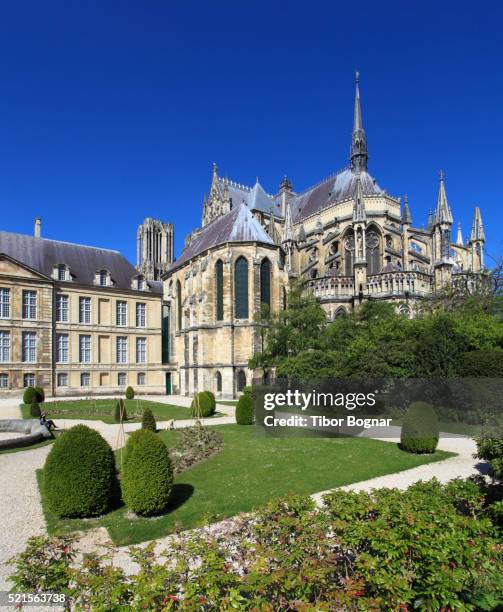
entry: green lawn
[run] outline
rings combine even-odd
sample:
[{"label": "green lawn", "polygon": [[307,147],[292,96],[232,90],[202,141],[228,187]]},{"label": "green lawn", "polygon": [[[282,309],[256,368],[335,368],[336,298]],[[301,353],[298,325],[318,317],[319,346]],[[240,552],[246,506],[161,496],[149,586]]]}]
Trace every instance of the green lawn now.
[{"label": "green lawn", "polygon": [[[175,478],[172,508],[168,514],[152,519],[130,518],[123,506],[98,519],[74,520],[59,520],[51,514],[43,503],[49,534],[64,533],[101,526],[105,526],[116,545],[130,545],[169,534],[179,527],[187,529],[257,508],[272,499],[290,492],[309,494],[382,475],[404,470],[423,464],[444,459],[453,454],[439,451],[432,455],[414,455],[403,452],[395,444],[360,438],[295,438],[277,439],[260,437],[254,427],[234,425],[224,425],[216,427],[224,434],[224,449],[207,460],[195,465]],[[162,431],[159,435],[170,448],[174,445],[178,431]],[[39,480],[43,476],[39,470]]]},{"label": "green lawn", "polygon": [[[41,405],[41,409],[46,410],[51,418],[57,422],[57,418],[72,419],[100,420],[106,423],[115,423],[114,416],[115,407],[118,399],[98,399],[94,400],[81,400],[50,402]],[[145,400],[125,400],[126,410],[129,417],[128,422],[140,422],[143,407],[149,407],[152,411],[157,420],[177,420],[191,418],[189,408]],[[21,404],[22,417],[30,420],[30,406],[26,404]],[[136,414],[140,418],[131,418]]]},{"label": "green lawn", "polygon": [[216,404],[222,404],[228,406],[236,406],[238,402],[237,400],[217,400]]}]

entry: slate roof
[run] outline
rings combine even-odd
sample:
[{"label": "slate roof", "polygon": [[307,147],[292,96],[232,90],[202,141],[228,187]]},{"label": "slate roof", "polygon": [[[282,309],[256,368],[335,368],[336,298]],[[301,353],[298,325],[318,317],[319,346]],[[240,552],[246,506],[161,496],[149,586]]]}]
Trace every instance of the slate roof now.
[{"label": "slate roof", "polygon": [[[355,173],[349,168],[327,178],[313,187],[294,197],[291,201],[291,206],[293,221],[296,223],[317,212],[322,210],[331,204],[354,197],[357,182]],[[372,176],[367,171],[361,171],[360,176],[361,188],[364,196],[384,194],[384,190],[380,187]]]},{"label": "slate roof", "polygon": [[240,205],[216,219],[197,232],[192,238],[189,244],[183,251],[179,259],[170,268],[170,272],[178,268],[188,261],[212,247],[230,242],[259,242],[269,244],[274,244],[274,242],[261,225],[253,216],[245,203],[241,203]]},{"label": "slate roof", "polygon": [[[74,282],[81,284],[94,286],[95,273],[100,270],[105,269],[109,271],[115,288],[131,290],[132,279],[138,275],[136,268],[118,251],[81,245],[20,234],[0,231],[0,252],[47,276],[52,276],[54,267],[60,264],[64,264],[68,266]],[[154,293],[162,293],[162,282],[147,281],[149,286]]]},{"label": "slate roof", "polygon": [[226,178],[219,177],[218,180],[222,188],[227,188],[233,207],[237,207],[242,203],[246,204],[250,210],[257,210],[266,213],[272,212],[276,216],[282,217],[280,202],[266,192],[258,180],[252,188],[240,185]]}]

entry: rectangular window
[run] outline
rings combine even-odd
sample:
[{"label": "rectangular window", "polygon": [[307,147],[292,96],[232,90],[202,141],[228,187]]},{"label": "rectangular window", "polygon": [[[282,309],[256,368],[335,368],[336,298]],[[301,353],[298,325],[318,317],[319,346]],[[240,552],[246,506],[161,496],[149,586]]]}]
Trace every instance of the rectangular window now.
[{"label": "rectangular window", "polygon": [[61,281],[65,281],[66,279],[66,266],[64,265],[59,265],[58,268],[58,280]]},{"label": "rectangular window", "polygon": [[23,304],[22,315],[23,319],[36,319],[37,313],[37,292],[33,291],[23,290],[22,295]]},{"label": "rectangular window", "polygon": [[146,304],[144,303],[137,303],[136,306],[136,326],[139,327],[146,327]]},{"label": "rectangular window", "polygon": [[82,388],[83,387],[89,387],[90,385],[90,373],[81,373],[80,380]]},{"label": "rectangular window", "polygon": [[29,374],[24,374],[23,379],[23,384],[24,388],[30,387],[34,387],[36,385],[36,381],[35,376],[33,373],[27,373]]},{"label": "rectangular window", "polygon": [[127,363],[127,337],[117,337],[116,342],[116,359],[117,363]]},{"label": "rectangular window", "polygon": [[67,363],[69,360],[69,338],[68,334],[58,334],[56,337],[56,363]]},{"label": "rectangular window", "polygon": [[117,301],[116,306],[116,326],[127,326],[127,302],[123,301]]},{"label": "rectangular window", "polygon": [[146,352],[147,338],[136,338],[136,363],[140,364],[146,363]]},{"label": "rectangular window", "polygon": [[10,361],[10,332],[4,331],[0,331],[0,362],[5,363]]},{"label": "rectangular window", "polygon": [[121,373],[118,373],[118,386],[126,386],[126,373]]},{"label": "rectangular window", "polygon": [[0,318],[10,318],[10,289],[6,288],[0,288]]},{"label": "rectangular window", "polygon": [[56,297],[56,322],[68,322],[68,308],[69,304],[67,295],[58,294]]},{"label": "rectangular window", "polygon": [[9,388],[8,387],[8,374],[4,373],[1,373],[0,376],[0,388],[5,389]]},{"label": "rectangular window", "polygon": [[57,386],[60,387],[64,387],[68,386],[68,377],[67,373],[58,373],[57,376]]},{"label": "rectangular window", "polygon": [[91,335],[79,335],[79,363],[91,363]]},{"label": "rectangular window", "polygon": [[25,362],[32,363],[36,362],[36,332],[22,332],[22,361]]},{"label": "rectangular window", "polygon": [[79,322],[83,324],[91,324],[91,298],[87,297],[79,297]]},{"label": "rectangular window", "polygon": [[137,378],[137,384],[140,386],[145,385],[145,373],[138,373]]}]

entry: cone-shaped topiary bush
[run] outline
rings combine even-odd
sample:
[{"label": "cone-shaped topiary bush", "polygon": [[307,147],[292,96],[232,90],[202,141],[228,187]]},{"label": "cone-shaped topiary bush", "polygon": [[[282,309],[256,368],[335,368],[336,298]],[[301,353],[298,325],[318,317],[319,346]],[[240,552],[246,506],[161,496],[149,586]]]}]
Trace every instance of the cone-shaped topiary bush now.
[{"label": "cone-shaped topiary bush", "polygon": [[213,392],[209,391],[203,391],[203,393],[207,395],[210,399],[212,408],[212,414],[214,414],[216,409],[216,400],[215,395]]},{"label": "cone-shaped topiary bush", "polygon": [[151,430],[149,431],[156,432],[156,421],[151,409],[147,407],[143,410],[142,421],[142,429]]},{"label": "cone-shaped topiary bush", "polygon": [[35,389],[37,396],[37,402],[39,403],[43,403],[45,400],[45,393],[43,388],[41,387],[35,387]]},{"label": "cone-shaped topiary bush", "polygon": [[129,439],[126,445],[126,456],[121,477],[121,486],[123,499],[127,507],[137,514],[143,516],[150,516],[163,512],[168,506],[173,483],[173,471],[167,447],[157,435],[150,431],[143,429],[135,433],[135,437]]},{"label": "cone-shaped topiary bush", "polygon": [[43,472],[44,478],[43,485],[49,509],[59,517],[88,517],[100,515],[107,511],[114,492],[115,480],[115,464],[113,452],[110,446],[98,432],[84,425],[76,425],[56,439],[46,461]]},{"label": "cone-shaped topiary bush", "polygon": [[124,400],[121,399],[116,403],[114,415],[114,420],[119,423],[121,420],[121,410],[122,412],[122,422],[127,421],[127,415],[126,408]]},{"label": "cone-shaped topiary bush", "polygon": [[237,424],[244,425],[249,425],[253,424],[253,401],[251,395],[245,394],[239,398],[236,408],[236,420]]},{"label": "cone-shaped topiary bush", "polygon": [[135,395],[134,389],[130,386],[129,385],[126,389],[125,395],[126,399],[130,400],[134,399]]},{"label": "cone-shaped topiary bush", "polygon": [[244,387],[242,392],[244,395],[248,395],[252,396],[252,386],[250,385],[248,385]]},{"label": "cone-shaped topiary bush", "polygon": [[35,418],[39,418],[41,416],[41,412],[39,404],[35,402],[34,402],[30,404],[30,415]]},{"label": "cone-shaped topiary bush", "polygon": [[400,447],[404,450],[414,453],[433,453],[437,447],[439,436],[439,426],[437,416],[431,405],[424,402],[414,402],[410,406],[405,416],[402,426]]},{"label": "cone-shaped topiary bush", "polygon": [[38,395],[36,389],[33,387],[27,387],[24,392],[23,395],[23,400],[24,404],[30,404],[36,402],[38,402]]},{"label": "cone-shaped topiary bush", "polygon": [[[193,400],[191,404],[191,416],[196,418],[201,417],[208,417],[215,413],[215,398],[208,394],[208,392],[199,392]],[[197,406],[197,401],[199,402],[199,406]]]}]

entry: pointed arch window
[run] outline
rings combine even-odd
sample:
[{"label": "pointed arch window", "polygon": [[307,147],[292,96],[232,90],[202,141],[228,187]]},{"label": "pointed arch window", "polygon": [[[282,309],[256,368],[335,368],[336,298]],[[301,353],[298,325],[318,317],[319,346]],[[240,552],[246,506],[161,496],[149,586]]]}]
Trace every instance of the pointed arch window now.
[{"label": "pointed arch window", "polygon": [[216,374],[215,379],[216,377],[216,389],[217,393],[221,393],[222,391],[222,376],[220,371],[217,371]]},{"label": "pointed arch window", "polygon": [[380,236],[376,229],[370,228],[366,233],[366,249],[367,271],[368,275],[373,275],[378,274],[381,268],[381,250],[380,245],[381,243]]},{"label": "pointed arch window", "polygon": [[237,259],[235,266],[235,314],[236,318],[240,318],[243,319],[248,318],[249,309],[248,286],[248,263],[245,257],[242,256]]},{"label": "pointed arch window", "polygon": [[216,297],[216,320],[219,321],[223,320],[224,316],[223,286],[223,263],[220,259],[216,262],[215,269]]},{"label": "pointed arch window", "polygon": [[262,261],[260,268],[260,292],[261,304],[266,304],[270,310],[271,306],[271,262],[267,258]]},{"label": "pointed arch window", "polygon": [[179,280],[178,280],[176,284],[177,290],[176,298],[177,304],[177,329],[180,330],[182,329],[182,305],[181,284]]}]

